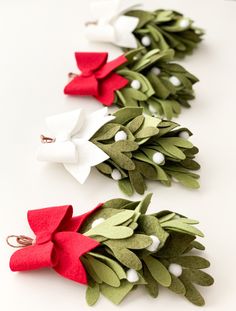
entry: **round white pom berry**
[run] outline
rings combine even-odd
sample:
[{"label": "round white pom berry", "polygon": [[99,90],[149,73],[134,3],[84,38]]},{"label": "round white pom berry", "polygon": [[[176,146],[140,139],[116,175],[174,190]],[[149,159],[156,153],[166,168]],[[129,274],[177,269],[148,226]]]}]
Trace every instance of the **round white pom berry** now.
[{"label": "round white pom berry", "polygon": [[160,68],[156,67],[153,67],[151,70],[152,73],[158,76],[161,72]]},{"label": "round white pom berry", "polygon": [[114,139],[116,141],[126,140],[127,139],[127,135],[125,131],[118,131],[115,136]]},{"label": "round white pom berry", "polygon": [[129,269],[128,271],[127,269],[126,276],[127,279],[130,283],[134,283],[138,281],[139,279],[139,277],[137,273],[134,269]]},{"label": "round white pom berry", "polygon": [[163,162],[165,159],[164,155],[160,152],[155,152],[153,155],[152,159],[156,164],[160,164],[163,163]]},{"label": "round white pom berry", "polygon": [[120,180],[122,177],[122,176],[119,170],[117,169],[113,169],[112,173],[111,174],[112,179],[116,180]]},{"label": "round white pom berry", "polygon": [[176,87],[181,85],[181,81],[175,76],[171,76],[169,79],[170,82],[175,86],[176,86]]},{"label": "round white pom berry", "polygon": [[153,114],[157,113],[157,112],[156,108],[152,105],[149,105],[149,111]]},{"label": "round white pom berry", "polygon": [[146,249],[151,252],[156,252],[159,246],[160,242],[160,241],[157,236],[153,235],[150,235],[150,237],[152,240],[152,244],[147,247]]},{"label": "round white pom berry", "polygon": [[190,26],[190,22],[189,19],[184,18],[183,20],[182,18],[179,24],[181,28],[188,28]]},{"label": "round white pom berry", "polygon": [[190,136],[188,132],[187,131],[183,131],[181,132],[180,132],[178,136],[181,138],[186,139],[187,140]]},{"label": "round white pom berry", "polygon": [[182,273],[182,267],[181,265],[174,263],[172,263],[170,264],[168,269],[170,273],[177,277],[180,277]]},{"label": "round white pom berry", "polygon": [[141,41],[142,45],[146,46],[150,46],[151,44],[151,38],[149,36],[145,36],[143,37],[142,37]]},{"label": "round white pom berry", "polygon": [[99,218],[95,220],[94,220],[91,226],[93,228],[100,224],[104,222],[106,220],[103,218]]},{"label": "round white pom berry", "polygon": [[136,80],[133,80],[131,83],[131,87],[137,90],[140,89],[141,85],[140,81]]}]

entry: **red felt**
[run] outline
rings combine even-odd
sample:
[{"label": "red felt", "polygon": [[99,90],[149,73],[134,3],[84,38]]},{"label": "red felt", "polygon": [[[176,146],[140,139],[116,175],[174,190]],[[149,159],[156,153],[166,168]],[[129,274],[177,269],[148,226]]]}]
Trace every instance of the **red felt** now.
[{"label": "red felt", "polygon": [[73,209],[71,205],[40,209],[31,211],[28,212],[28,221],[36,236],[36,241],[34,245],[25,247],[17,251],[11,256],[10,263],[10,267],[12,271],[21,271],[30,270],[48,267],[52,267],[59,273],[65,277],[83,284],[87,284],[86,272],[80,260],[80,256],[100,245],[97,241],[96,241],[77,232],[89,216],[95,211],[103,205],[100,204],[92,210],[82,215],[76,217],[72,217]]},{"label": "red felt", "polygon": [[127,62],[127,60],[124,55],[122,55],[110,62],[107,62],[108,53],[94,53],[89,52],[85,53],[79,53],[78,51],[75,55],[78,68],[81,70],[81,74],[75,77],[68,83],[64,89],[64,93],[68,95],[89,95],[93,96],[99,100],[103,104],[107,106],[111,106],[114,101],[114,92],[122,88],[128,84],[128,80],[121,76],[115,73],[115,69]]}]

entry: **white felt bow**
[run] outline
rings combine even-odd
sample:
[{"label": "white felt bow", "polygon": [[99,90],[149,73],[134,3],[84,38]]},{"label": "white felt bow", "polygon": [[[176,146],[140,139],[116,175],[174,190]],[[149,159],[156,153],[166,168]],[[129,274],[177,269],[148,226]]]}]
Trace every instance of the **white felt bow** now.
[{"label": "white felt bow", "polygon": [[89,140],[104,124],[114,119],[114,117],[107,115],[107,107],[100,109],[89,115],[85,115],[81,109],[80,109],[46,118],[47,125],[53,137],[54,141],[50,143],[42,143],[38,151],[37,159],[43,161],[62,163],[64,166],[81,184],[84,183],[88,176],[92,167],[108,159],[110,157]]},{"label": "white felt bow", "polygon": [[122,47],[133,48],[137,48],[137,42],[133,33],[139,23],[139,19],[135,17],[122,15],[133,8],[139,6],[138,0],[102,0],[102,1],[91,2],[91,8],[92,18],[97,22],[93,23],[87,23],[86,32],[88,39],[92,41],[96,41],[109,42],[117,45]]}]

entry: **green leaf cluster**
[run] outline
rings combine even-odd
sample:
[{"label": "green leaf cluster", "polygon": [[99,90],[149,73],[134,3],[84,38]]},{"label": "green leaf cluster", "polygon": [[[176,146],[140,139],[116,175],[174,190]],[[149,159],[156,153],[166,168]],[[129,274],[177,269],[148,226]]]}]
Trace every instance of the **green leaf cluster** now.
[{"label": "green leaf cluster", "polygon": [[[143,108],[137,107],[128,107],[117,110],[114,114],[115,119],[102,127],[90,140],[111,157],[106,161],[98,165],[97,169],[106,176],[112,178],[112,173],[115,168],[120,172],[121,178],[117,181],[120,188],[126,195],[131,195],[135,192],[143,194],[147,187],[146,180],[158,181],[166,186],[170,186],[173,181],[177,181],[181,184],[189,188],[195,189],[199,188],[199,175],[193,172],[199,170],[200,166],[194,159],[199,150],[188,140],[180,137],[182,132],[186,132],[191,136],[192,134],[187,128],[179,128],[178,124],[171,121],[166,121],[145,114]],[[115,136],[118,131],[124,131],[127,135],[127,140],[115,141]],[[155,154],[162,153],[164,160],[160,163],[155,163]]]},{"label": "green leaf cluster", "polygon": [[191,54],[201,41],[204,34],[203,30],[194,26],[194,22],[189,18],[178,12],[171,10],[166,10],[160,9],[153,12],[150,12],[142,10],[133,10],[125,14],[131,16],[137,17],[139,19],[139,23],[134,33],[138,42],[138,46],[142,47],[142,40],[143,36],[149,36],[151,39],[151,44],[147,47],[145,47],[145,51],[158,48],[162,51],[170,48],[175,51],[175,56],[179,58],[183,58],[187,55]]},{"label": "green leaf cluster", "polygon": [[[202,270],[208,268],[211,263],[196,253],[204,250],[204,246],[196,240],[197,236],[203,237],[202,232],[194,226],[199,222],[170,211],[163,211],[150,215],[146,214],[151,198],[150,193],[141,201],[133,201],[122,199],[113,199],[104,203],[101,208],[88,218],[81,231],[85,235],[100,241],[100,246],[91,252],[83,255],[81,259],[86,270],[88,278],[88,285],[86,295],[88,305],[95,305],[101,294],[117,305],[134,289],[138,286],[144,286],[151,297],[157,298],[159,291],[159,287],[163,287],[186,298],[195,305],[204,305],[204,299],[195,285],[206,286],[212,285],[214,281],[210,275]],[[182,272],[178,277],[171,273],[169,268],[172,263],[181,266]],[[147,249],[152,243],[151,236],[156,236],[160,242],[158,248],[152,252]],[[130,269],[135,270],[139,280],[132,282],[128,280],[126,272]],[[103,217],[103,222],[94,227],[92,222]]]},{"label": "green leaf cluster", "polygon": [[[189,100],[194,99],[193,85],[199,80],[179,64],[171,62],[174,56],[174,50],[168,49],[161,51],[158,48],[148,51],[143,55],[143,49],[138,48],[134,50],[128,51],[125,55],[128,61],[124,66],[117,71],[121,75],[130,81],[130,82],[127,86],[116,92],[116,96],[115,103],[121,107],[143,107],[147,115],[165,116],[168,120],[178,116],[181,111],[181,106],[186,107],[190,107]],[[132,81],[137,80],[140,84],[140,88],[136,89],[132,88]],[[171,82],[173,78],[179,80],[179,85],[175,85]],[[158,74],[154,71],[158,69]]]}]

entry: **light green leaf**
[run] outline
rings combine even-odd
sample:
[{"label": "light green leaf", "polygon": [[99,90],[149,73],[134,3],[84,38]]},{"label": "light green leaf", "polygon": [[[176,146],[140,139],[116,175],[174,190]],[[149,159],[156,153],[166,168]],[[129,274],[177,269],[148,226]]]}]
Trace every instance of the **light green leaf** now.
[{"label": "light green leaf", "polygon": [[169,287],[171,284],[171,278],[170,274],[166,268],[160,261],[156,259],[151,256],[148,256],[144,258],[144,261],[147,266],[148,269],[154,279],[160,284],[165,287]]}]

